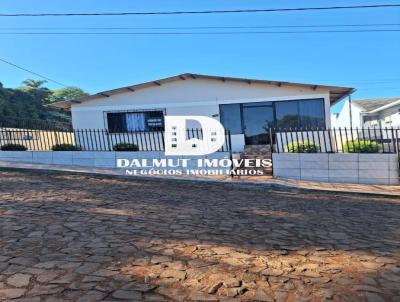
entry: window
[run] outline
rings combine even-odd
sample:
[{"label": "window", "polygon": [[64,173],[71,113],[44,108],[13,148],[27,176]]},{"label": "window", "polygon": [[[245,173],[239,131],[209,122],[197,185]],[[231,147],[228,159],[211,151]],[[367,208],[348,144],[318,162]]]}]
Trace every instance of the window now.
[{"label": "window", "polygon": [[164,116],[162,111],[144,111],[142,112],[129,112],[107,113],[108,128],[111,133],[121,132],[144,131],[159,131],[164,130]]},{"label": "window", "polygon": [[220,118],[221,122],[225,128],[225,129],[230,131],[231,134],[241,134],[242,132],[241,117],[241,113],[240,104],[227,104],[225,105],[220,105]]},{"label": "window", "polygon": [[300,128],[325,128],[324,109],[324,101],[319,99],[313,100],[305,100],[299,101],[299,106]]},{"label": "window", "polygon": [[297,128],[299,127],[299,123],[298,102],[296,101],[283,101],[281,102],[276,102],[275,104],[276,116],[276,122],[277,128]]},{"label": "window", "polygon": [[278,128],[325,128],[324,99],[311,99],[309,100],[283,101],[275,102],[276,118],[276,124]]},{"label": "window", "polygon": [[118,132],[122,132],[126,131],[126,124],[125,113],[108,113],[107,116],[108,128],[109,132],[113,133]]},{"label": "window", "polygon": [[364,116],[363,119],[364,123],[364,127],[368,128],[369,127],[375,127],[379,126],[379,117],[377,116]]}]

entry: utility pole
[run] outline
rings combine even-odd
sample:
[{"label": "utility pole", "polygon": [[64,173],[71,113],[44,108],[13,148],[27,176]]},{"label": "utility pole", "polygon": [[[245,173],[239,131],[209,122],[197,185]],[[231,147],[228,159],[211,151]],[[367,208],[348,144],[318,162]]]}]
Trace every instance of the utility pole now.
[{"label": "utility pole", "polygon": [[350,123],[350,128],[354,127],[353,126],[352,117],[352,99],[350,94],[349,97],[349,107]]}]

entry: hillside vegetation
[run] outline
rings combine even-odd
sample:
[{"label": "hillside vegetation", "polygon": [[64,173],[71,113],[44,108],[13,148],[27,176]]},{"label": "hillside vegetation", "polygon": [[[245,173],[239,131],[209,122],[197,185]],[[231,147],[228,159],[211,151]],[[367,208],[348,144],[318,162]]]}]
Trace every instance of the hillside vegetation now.
[{"label": "hillside vegetation", "polygon": [[58,101],[72,99],[87,95],[82,89],[75,87],[68,87],[55,90],[51,90],[43,86],[47,82],[28,79],[23,82],[21,87],[17,88],[5,88],[0,82],[0,117],[16,117],[20,119],[24,119],[45,120],[45,121],[54,120],[68,122],[70,121],[70,117],[69,113],[47,107],[46,105]]}]

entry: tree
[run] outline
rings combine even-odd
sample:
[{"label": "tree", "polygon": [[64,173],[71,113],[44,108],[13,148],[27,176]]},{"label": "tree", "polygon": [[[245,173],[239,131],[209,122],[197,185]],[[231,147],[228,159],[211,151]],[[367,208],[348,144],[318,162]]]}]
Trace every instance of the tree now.
[{"label": "tree", "polygon": [[44,81],[28,79],[23,82],[23,86],[19,88],[7,88],[0,86],[0,118],[5,117],[16,117],[24,119],[38,119],[47,121],[51,120],[53,121],[66,122],[70,122],[70,115],[66,112],[46,106],[50,101],[54,101],[75,98],[82,96],[87,95],[82,89],[75,87],[69,87],[52,91],[45,87],[43,87]]},{"label": "tree", "polygon": [[68,100],[76,99],[80,97],[87,96],[88,94],[81,89],[77,87],[65,87],[67,88],[57,89],[52,91],[52,95],[50,97],[50,102],[54,102]]},{"label": "tree", "polygon": [[22,82],[22,83],[25,87],[35,89],[43,88],[41,86],[48,81],[44,80],[41,80],[27,79]]}]

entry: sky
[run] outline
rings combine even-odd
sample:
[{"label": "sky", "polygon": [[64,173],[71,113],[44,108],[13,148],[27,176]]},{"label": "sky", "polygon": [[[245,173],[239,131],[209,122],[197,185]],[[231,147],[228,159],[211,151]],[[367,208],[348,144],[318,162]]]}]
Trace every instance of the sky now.
[{"label": "sky", "polygon": [[[272,26],[360,24],[400,24],[400,8],[375,9],[228,14],[151,16],[51,17],[0,17],[0,57],[11,62],[71,86],[77,86],[90,93],[97,92],[187,72],[227,76],[346,86],[358,89],[352,99],[400,96],[400,32],[326,33],[303,34],[233,35],[38,35],[2,35],[1,33],[35,31],[31,28],[45,28],[41,32],[89,31],[72,29],[82,27],[145,27],[222,26]],[[370,1],[345,0],[341,1],[320,0],[308,1],[295,0],[277,1],[256,0],[250,1],[232,0],[193,0],[189,1],[163,0],[130,1],[88,0],[73,1],[59,0],[1,0],[0,13],[39,13],[153,11],[243,9],[382,4],[400,4],[400,0]],[[25,78],[39,78],[0,62],[0,82],[7,87],[18,87]],[[46,83],[49,88],[61,88],[56,83]],[[276,30],[311,30],[305,28],[281,29]],[[400,29],[400,25],[395,25],[391,29]],[[145,30],[127,30],[128,32]]]}]

